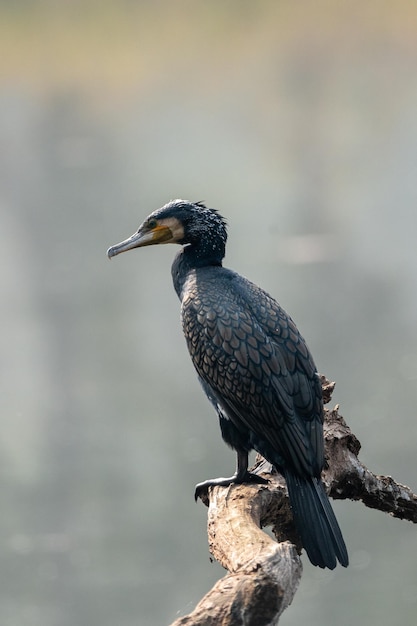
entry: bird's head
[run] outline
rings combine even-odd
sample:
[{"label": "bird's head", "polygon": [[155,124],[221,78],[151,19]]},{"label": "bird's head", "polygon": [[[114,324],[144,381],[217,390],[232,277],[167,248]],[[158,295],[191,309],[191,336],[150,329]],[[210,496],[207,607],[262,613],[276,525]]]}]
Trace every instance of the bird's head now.
[{"label": "bird's head", "polygon": [[199,246],[204,244],[204,248],[208,251],[210,248],[222,257],[224,256],[224,251],[227,238],[226,223],[224,219],[216,210],[208,208],[201,202],[194,203],[183,200],[173,200],[149,215],[141,225],[136,233],[127,239],[109,248],[106,255],[110,258],[130,249],[164,243],[177,243],[183,245]]}]

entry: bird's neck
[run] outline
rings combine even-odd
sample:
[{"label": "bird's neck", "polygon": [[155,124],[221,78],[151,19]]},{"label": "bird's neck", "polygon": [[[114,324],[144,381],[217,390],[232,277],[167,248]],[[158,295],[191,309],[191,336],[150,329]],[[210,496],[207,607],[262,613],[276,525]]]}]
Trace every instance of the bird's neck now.
[{"label": "bird's neck", "polygon": [[190,273],[197,268],[208,267],[221,267],[223,255],[216,250],[212,250],[211,254],[206,250],[201,249],[201,247],[190,245],[185,245],[176,256],[172,265],[171,272],[175,290],[179,298],[182,299],[182,294],[185,283]]}]

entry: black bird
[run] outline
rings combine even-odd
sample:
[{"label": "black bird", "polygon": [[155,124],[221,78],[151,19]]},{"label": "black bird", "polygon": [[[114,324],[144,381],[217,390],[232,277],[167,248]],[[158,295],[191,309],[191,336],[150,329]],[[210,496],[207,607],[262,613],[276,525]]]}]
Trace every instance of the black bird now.
[{"label": "black bird", "polygon": [[239,274],[222,267],[227,237],[226,222],[216,210],[208,208],[202,203],[174,200],[152,213],[130,238],[110,248],[107,253],[109,258],[134,248],[163,243],[177,243],[183,246],[172,264],[173,283],[181,303],[182,324],[190,355],[205,393],[217,411],[223,440],[237,452],[237,468],[234,476],[208,480],[196,486],[196,499],[208,486],[263,481],[248,471],[248,454],[253,448],[272,463],[286,479],[295,524],[311,562],[320,567],[334,569],[338,560],[344,566],[349,565],[346,546],[320,476],[324,461],[322,389],[314,362],[305,342],[291,318],[269,294]]}]

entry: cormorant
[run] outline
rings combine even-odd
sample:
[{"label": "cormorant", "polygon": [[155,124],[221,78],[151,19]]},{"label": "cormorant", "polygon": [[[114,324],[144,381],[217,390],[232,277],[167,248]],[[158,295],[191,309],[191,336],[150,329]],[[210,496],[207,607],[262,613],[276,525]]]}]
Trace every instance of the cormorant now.
[{"label": "cormorant", "polygon": [[149,215],[134,235],[107,250],[109,258],[130,249],[162,243],[179,243],[182,247],[172,265],[173,284],[181,303],[182,325],[190,355],[205,393],[217,412],[223,439],[237,454],[237,468],[234,476],[208,480],[196,486],[196,499],[208,486],[263,481],[260,477],[248,472],[248,453],[254,448],[285,476],[295,524],[312,565],[333,569],[338,561],[344,566],[348,566],[348,555],[342,535],[321,479],[324,457],[322,389],[313,359],[305,342],[291,318],[269,294],[242,276],[222,266],[227,238],[225,219],[215,210],[206,207],[203,203],[174,200]]}]

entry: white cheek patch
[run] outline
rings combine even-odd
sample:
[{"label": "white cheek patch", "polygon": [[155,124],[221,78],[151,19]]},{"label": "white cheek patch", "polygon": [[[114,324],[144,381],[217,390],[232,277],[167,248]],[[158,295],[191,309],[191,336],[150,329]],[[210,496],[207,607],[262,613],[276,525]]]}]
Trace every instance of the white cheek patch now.
[{"label": "white cheek patch", "polygon": [[184,234],[184,230],[182,225],[180,221],[173,217],[159,220],[159,224],[167,226],[170,230],[172,234],[172,241],[174,242],[183,240]]}]

